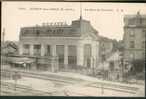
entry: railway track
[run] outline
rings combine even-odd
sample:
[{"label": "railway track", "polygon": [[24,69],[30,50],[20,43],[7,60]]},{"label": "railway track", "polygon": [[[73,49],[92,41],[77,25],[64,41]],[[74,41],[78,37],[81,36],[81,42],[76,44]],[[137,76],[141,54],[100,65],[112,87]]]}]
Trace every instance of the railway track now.
[{"label": "railway track", "polygon": [[[35,72],[20,71],[16,71],[19,72],[20,72],[21,76],[26,77],[36,78],[45,80],[49,80],[57,84],[67,85],[71,85],[82,81],[84,80],[67,77],[59,76],[60,75],[46,74],[39,74]],[[4,73],[8,73],[6,74],[12,75],[14,71],[10,70],[3,70],[0,72]]]},{"label": "railway track", "polygon": [[99,84],[98,86],[94,85],[89,85],[90,87],[101,88],[106,90],[110,90],[122,92],[126,93],[135,94],[136,94],[137,90],[130,89],[129,90],[127,86],[127,88],[123,88],[120,86],[118,87],[112,86],[108,84],[109,85],[105,84],[107,85]]},{"label": "railway track", "polygon": [[[19,71],[17,72],[21,72],[21,75],[25,77],[28,77],[40,79],[47,80],[51,81],[57,85],[58,84],[62,86],[68,85],[77,84],[84,82],[84,80],[72,78],[59,76],[60,75],[46,74],[40,74],[35,72]],[[110,90],[123,92],[127,93],[136,94],[136,92],[137,92],[139,88],[135,87],[122,85],[118,84],[107,83],[103,82],[96,82],[92,83],[94,82],[89,82],[89,84],[84,85],[87,86],[97,88],[101,88],[101,87],[107,90]],[[11,74],[15,71],[7,70],[3,70],[1,71],[7,73]]]},{"label": "railway track", "polygon": [[94,87],[99,88],[103,88],[107,90],[119,91],[122,92],[127,93],[136,94],[139,89],[138,87],[128,86],[118,84],[114,84],[102,82],[98,82],[91,84],[87,84],[86,86]]},{"label": "railway track", "polygon": [[37,96],[35,95],[40,96],[51,96],[53,92],[45,92],[38,90],[33,89],[28,87],[29,86],[19,85],[21,84],[18,85],[17,83],[16,88],[15,90],[15,84],[7,82],[3,82],[2,80],[1,85],[1,94],[4,95],[25,95],[23,96],[28,95],[33,95]]}]

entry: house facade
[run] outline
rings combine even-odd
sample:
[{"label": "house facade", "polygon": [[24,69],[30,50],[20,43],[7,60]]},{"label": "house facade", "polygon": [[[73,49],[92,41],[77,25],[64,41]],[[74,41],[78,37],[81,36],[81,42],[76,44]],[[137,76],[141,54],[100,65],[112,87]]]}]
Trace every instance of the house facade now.
[{"label": "house facade", "polygon": [[139,59],[144,59],[145,57],[145,43],[146,39],[145,41],[146,35],[146,15],[141,15],[138,11],[137,14],[133,15],[125,15],[124,20],[124,34],[123,38],[124,46],[124,59],[129,61]]},{"label": "house facade", "polygon": [[99,36],[99,43],[100,41],[99,46],[99,50],[100,62],[106,61],[114,52],[113,49],[114,49],[113,40],[102,36]]}]

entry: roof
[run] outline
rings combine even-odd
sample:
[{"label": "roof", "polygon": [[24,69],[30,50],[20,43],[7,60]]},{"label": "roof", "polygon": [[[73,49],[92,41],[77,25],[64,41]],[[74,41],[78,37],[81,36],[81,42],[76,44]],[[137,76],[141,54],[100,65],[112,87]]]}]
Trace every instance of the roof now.
[{"label": "roof", "polygon": [[23,36],[40,36],[38,37],[45,36],[51,36],[49,37],[53,36],[58,37],[56,36],[61,37],[80,37],[83,33],[87,32],[85,33],[91,33],[96,34],[98,33],[91,25],[89,21],[81,19],[76,20],[72,21],[72,24],[70,25],[53,25],[39,26],[29,27],[25,27],[21,28],[21,32],[20,35]]},{"label": "roof", "polygon": [[8,41],[4,41],[6,42],[1,42],[1,46],[2,48],[11,47],[15,49],[17,49],[17,43],[19,42]]},{"label": "roof", "polygon": [[124,18],[134,18],[138,17],[146,19],[146,15],[142,14],[141,15],[139,11],[138,10],[137,14],[125,15]]},{"label": "roof", "polygon": [[[138,15],[125,15],[124,18],[134,18]],[[140,15],[141,18],[145,18],[146,20],[146,15]]]},{"label": "roof", "polygon": [[15,52],[15,55],[18,51],[17,52],[18,48],[18,47],[15,42],[9,41],[5,41],[7,42],[2,43],[4,42],[1,42],[1,53],[4,54],[14,54]]},{"label": "roof", "polygon": [[113,40],[106,37],[100,36],[99,37],[99,41],[104,42],[112,42]]}]

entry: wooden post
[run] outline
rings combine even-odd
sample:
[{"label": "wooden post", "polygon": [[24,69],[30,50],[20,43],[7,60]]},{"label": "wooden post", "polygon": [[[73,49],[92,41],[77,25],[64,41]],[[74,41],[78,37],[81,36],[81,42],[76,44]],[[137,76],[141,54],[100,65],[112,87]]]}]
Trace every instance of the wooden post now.
[{"label": "wooden post", "polygon": [[101,93],[103,96],[104,92],[104,87],[102,83],[101,85]]}]

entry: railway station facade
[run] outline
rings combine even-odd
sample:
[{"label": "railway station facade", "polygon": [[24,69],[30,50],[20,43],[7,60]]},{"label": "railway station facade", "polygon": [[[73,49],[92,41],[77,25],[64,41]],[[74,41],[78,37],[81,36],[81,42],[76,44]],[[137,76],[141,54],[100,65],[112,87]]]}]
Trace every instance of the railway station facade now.
[{"label": "railway station facade", "polygon": [[74,67],[77,66],[83,66],[91,68],[94,66],[96,66],[98,64],[99,52],[99,48],[98,33],[91,25],[89,21],[82,19],[82,17],[81,16],[78,20],[74,20],[71,25],[67,25],[62,23],[58,23],[53,25],[48,24],[40,26],[29,27],[25,27],[21,28],[20,35],[19,53],[20,55],[37,56],[45,57],[48,56],[57,56],[60,66],[62,63],[62,65]]}]

